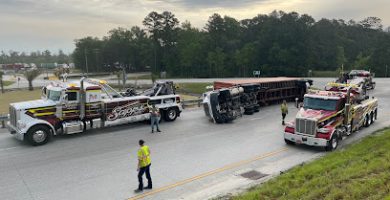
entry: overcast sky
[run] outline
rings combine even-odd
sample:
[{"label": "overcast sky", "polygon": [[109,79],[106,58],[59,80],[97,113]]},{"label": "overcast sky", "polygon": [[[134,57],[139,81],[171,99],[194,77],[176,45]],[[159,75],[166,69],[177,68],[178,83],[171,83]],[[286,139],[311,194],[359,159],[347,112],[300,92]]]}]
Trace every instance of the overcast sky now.
[{"label": "overcast sky", "polygon": [[118,27],[130,27],[135,25],[142,26],[142,21],[145,16],[152,11],[162,12],[166,10],[174,13],[181,23],[188,19],[195,27],[203,28],[209,17],[214,13],[231,16],[239,20],[253,17],[259,14],[268,14],[274,10],[282,10],[286,12],[296,11],[301,14],[309,14],[317,20],[323,18],[348,20],[353,19],[357,21],[369,16],[376,16],[382,19],[384,26],[390,26],[390,0],[262,0],[137,0],[0,0],[0,50],[8,51],[13,50],[30,52],[30,51],[47,49],[54,51],[61,49],[68,53],[74,50],[74,39],[90,36],[102,37],[111,29]]}]

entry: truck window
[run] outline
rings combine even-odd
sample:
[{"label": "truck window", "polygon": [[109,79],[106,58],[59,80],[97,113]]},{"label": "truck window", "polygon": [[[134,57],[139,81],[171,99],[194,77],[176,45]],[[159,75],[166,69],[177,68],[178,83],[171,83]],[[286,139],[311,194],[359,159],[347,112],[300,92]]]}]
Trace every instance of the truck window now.
[{"label": "truck window", "polygon": [[48,99],[52,100],[53,101],[59,101],[61,96],[61,91],[49,90],[48,91]]},{"label": "truck window", "polygon": [[77,95],[78,97],[77,92],[66,92],[66,93],[68,97],[68,101],[77,101]]},{"label": "truck window", "polygon": [[307,109],[322,110],[333,111],[337,109],[336,107],[338,102],[338,100],[330,99],[311,98],[305,98],[304,101],[304,108]]}]

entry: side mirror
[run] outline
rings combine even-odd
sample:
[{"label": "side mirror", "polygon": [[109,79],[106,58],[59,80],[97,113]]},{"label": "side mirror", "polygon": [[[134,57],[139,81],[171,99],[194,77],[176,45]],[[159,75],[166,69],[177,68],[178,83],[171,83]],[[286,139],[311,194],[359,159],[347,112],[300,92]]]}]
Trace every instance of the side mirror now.
[{"label": "side mirror", "polygon": [[68,94],[64,94],[63,98],[63,102],[64,104],[68,104]]},{"label": "side mirror", "polygon": [[47,88],[46,87],[42,87],[41,92],[41,97],[42,99],[46,99],[47,97]]}]

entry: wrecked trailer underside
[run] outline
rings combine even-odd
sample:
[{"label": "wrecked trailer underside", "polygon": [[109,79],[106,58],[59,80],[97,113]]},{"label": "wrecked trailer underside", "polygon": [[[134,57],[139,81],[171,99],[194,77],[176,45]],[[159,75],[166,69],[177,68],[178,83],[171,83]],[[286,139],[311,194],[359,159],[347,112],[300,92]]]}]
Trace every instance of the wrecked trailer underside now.
[{"label": "wrecked trailer underside", "polygon": [[215,123],[224,123],[229,122],[244,114],[252,114],[259,111],[260,106],[268,105],[273,103],[277,103],[283,100],[292,101],[296,99],[301,100],[306,92],[309,84],[311,85],[312,81],[298,78],[282,77],[276,77],[272,78],[255,78],[220,81],[214,81],[214,90],[204,94],[203,98],[203,103],[206,116],[210,117]]}]

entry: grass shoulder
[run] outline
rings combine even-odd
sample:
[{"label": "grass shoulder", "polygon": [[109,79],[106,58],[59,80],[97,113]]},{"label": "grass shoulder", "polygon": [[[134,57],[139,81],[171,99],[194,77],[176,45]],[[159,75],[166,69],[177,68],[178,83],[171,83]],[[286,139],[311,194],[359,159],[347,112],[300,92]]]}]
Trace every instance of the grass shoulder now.
[{"label": "grass shoulder", "polygon": [[281,175],[261,185],[255,187],[244,193],[231,198],[235,200],[282,199],[375,199],[389,199],[390,191],[390,129],[386,129],[378,132],[370,136],[355,144],[353,144],[342,150],[330,153],[323,157],[307,164],[301,167],[296,167]]}]

